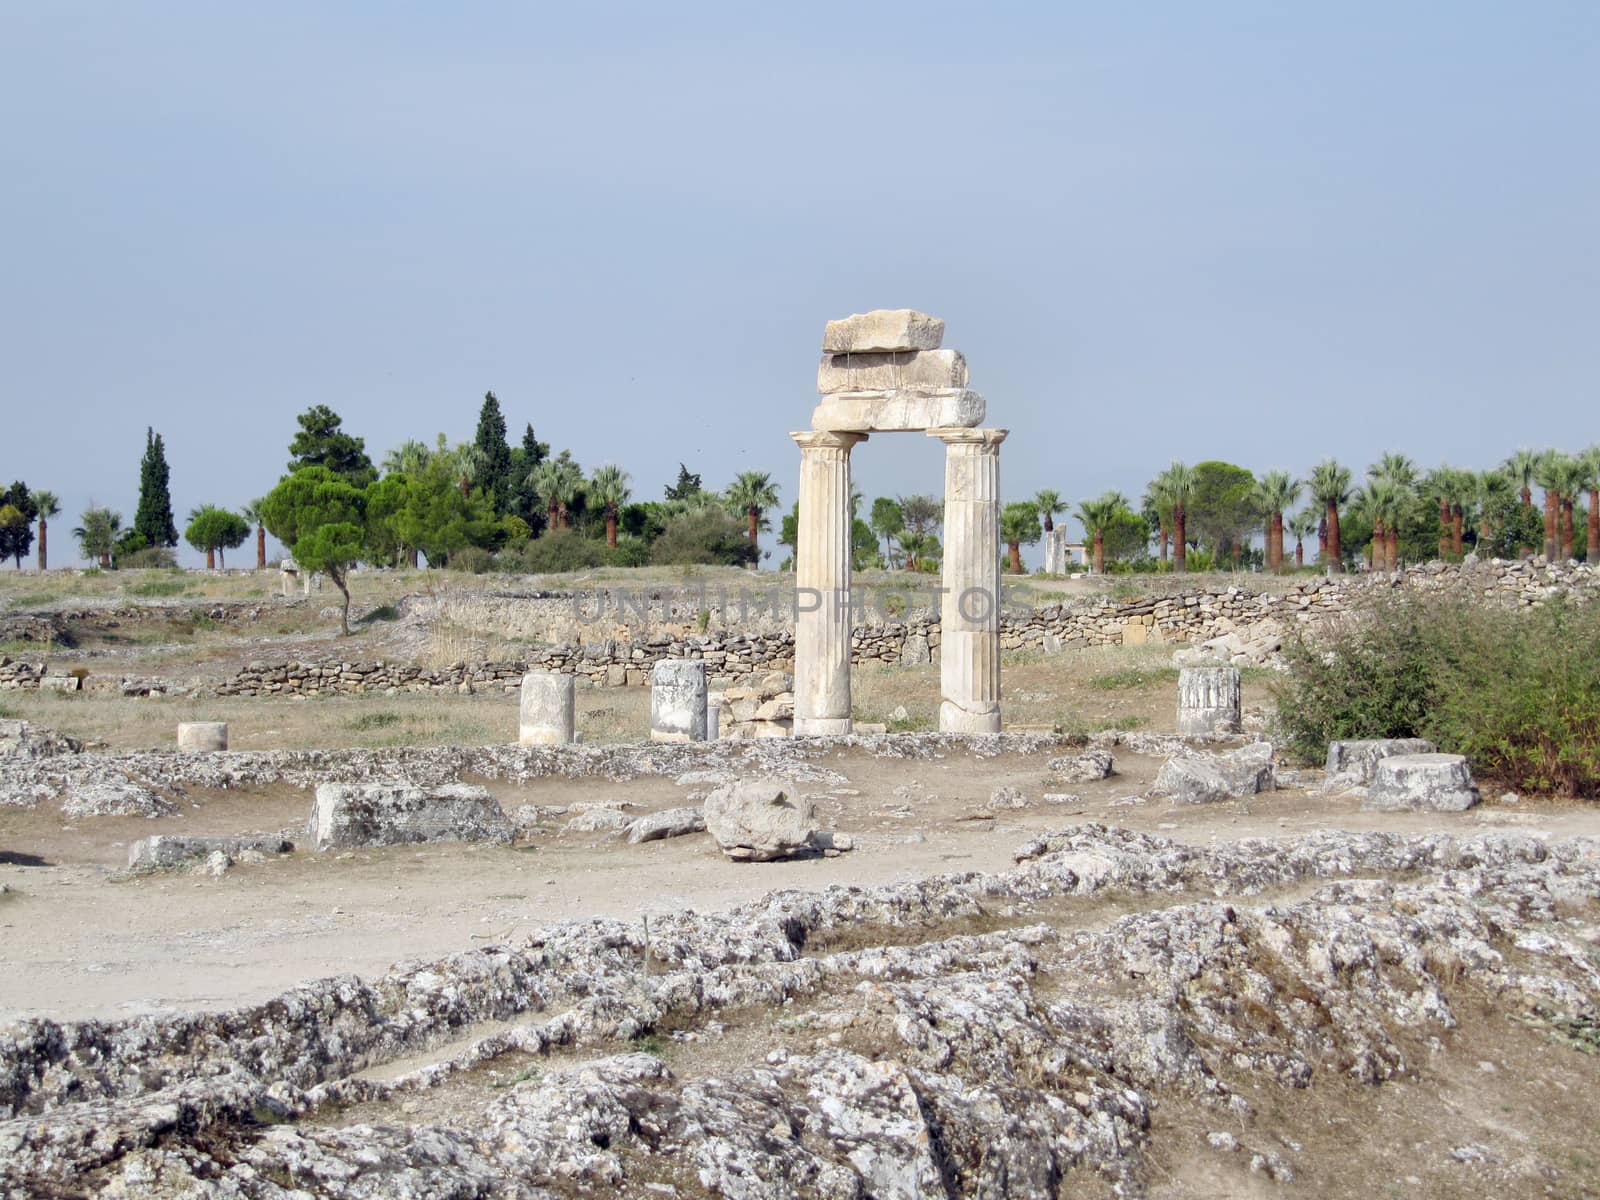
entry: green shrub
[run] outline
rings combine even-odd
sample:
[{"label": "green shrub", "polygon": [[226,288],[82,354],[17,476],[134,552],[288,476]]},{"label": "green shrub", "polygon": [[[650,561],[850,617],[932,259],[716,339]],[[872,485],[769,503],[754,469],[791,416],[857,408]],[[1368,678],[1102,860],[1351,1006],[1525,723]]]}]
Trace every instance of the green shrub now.
[{"label": "green shrub", "polygon": [[652,546],[651,560],[655,565],[711,564],[738,566],[756,561],[757,549],[749,542],[744,525],[716,507],[674,518]]},{"label": "green shrub", "polygon": [[[126,595],[142,597],[171,597],[185,593],[188,589],[188,583],[183,580],[159,579],[146,579],[126,585],[123,590]],[[146,550],[137,552],[144,555],[150,551]]]},{"label": "green shrub", "polygon": [[447,569],[463,573],[482,574],[488,571],[495,560],[489,551],[477,546],[467,546],[453,552],[449,555],[446,565]]},{"label": "green shrub", "polygon": [[650,564],[650,545],[642,539],[628,535],[620,535],[616,548],[608,550],[607,559],[609,565],[627,568],[642,567]]},{"label": "green shrub", "polygon": [[119,569],[171,569],[176,567],[176,557],[172,550],[163,546],[143,546],[129,549],[125,552],[119,552],[115,559],[115,566]]},{"label": "green shrub", "polygon": [[497,568],[515,573],[558,573],[594,568],[604,564],[607,552],[604,542],[587,538],[573,530],[550,530],[517,548],[502,551],[496,562]]},{"label": "green shrub", "polygon": [[1329,741],[1344,738],[1422,737],[1434,741],[1442,751],[1467,755],[1475,773],[1519,790],[1593,798],[1600,795],[1600,658],[1592,649],[1600,643],[1600,605],[1575,606],[1559,601],[1528,609],[1506,609],[1469,599],[1402,595],[1373,597],[1338,627],[1313,639],[1302,636],[1284,647],[1292,673],[1277,689],[1279,724],[1291,747],[1306,759],[1322,759]]},{"label": "green shrub", "polygon": [[381,621],[387,622],[399,620],[400,614],[399,610],[394,604],[384,604],[373,609],[358,619],[359,624],[368,624]]}]

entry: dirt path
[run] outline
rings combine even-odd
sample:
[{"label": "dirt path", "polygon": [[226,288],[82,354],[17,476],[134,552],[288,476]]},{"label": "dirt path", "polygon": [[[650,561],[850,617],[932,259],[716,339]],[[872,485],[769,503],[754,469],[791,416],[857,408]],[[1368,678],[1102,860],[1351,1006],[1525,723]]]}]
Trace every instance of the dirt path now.
[{"label": "dirt path", "polygon": [[[191,796],[188,810],[164,820],[98,819],[64,823],[55,804],[0,812],[0,883],[0,941],[9,970],[0,979],[0,1018],[122,1016],[162,1010],[227,1007],[272,996],[297,982],[344,972],[373,976],[401,959],[428,958],[521,936],[552,922],[598,917],[632,920],[663,911],[722,909],[778,889],[877,884],[942,873],[1004,870],[1017,846],[1038,832],[1093,820],[1202,843],[1330,828],[1470,832],[1506,825],[1551,836],[1600,835],[1600,811],[1567,805],[1488,806],[1465,815],[1363,815],[1352,802],[1286,791],[1212,806],[1175,808],[1159,798],[1131,804],[1149,788],[1160,761],[1119,752],[1113,778],[1071,788],[1077,803],[1044,804],[1047,754],[993,760],[958,753],[932,762],[874,758],[862,751],[844,751],[822,761],[848,782],[809,786],[827,826],[855,834],[858,850],[838,858],[754,865],[727,862],[704,834],[632,847],[598,834],[567,833],[555,823],[524,848],[433,846],[318,855],[308,852],[236,867],[218,879],[191,871],[117,880],[131,840],[157,833],[232,834],[303,827],[311,799],[292,787]],[[567,806],[622,800],[644,811],[692,803],[696,790],[661,778],[620,784],[597,780],[543,780],[524,786],[490,784],[508,810],[524,804]],[[984,804],[1001,785],[1019,788],[1033,806],[986,816]]]}]

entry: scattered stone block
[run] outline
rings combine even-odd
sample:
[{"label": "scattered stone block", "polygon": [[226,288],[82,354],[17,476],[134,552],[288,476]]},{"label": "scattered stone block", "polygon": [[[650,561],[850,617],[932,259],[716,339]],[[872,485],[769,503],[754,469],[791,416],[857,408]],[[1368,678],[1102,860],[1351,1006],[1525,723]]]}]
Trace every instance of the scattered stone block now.
[{"label": "scattered stone block", "polygon": [[902,389],[965,389],[969,382],[968,368],[963,355],[953,348],[926,351],[846,354],[823,354],[819,365],[817,391],[824,394]]},{"label": "scattered stone block", "polygon": [[23,720],[7,719],[0,721],[0,758],[34,759],[81,753],[82,746],[79,741],[52,729],[35,725]]},{"label": "scattered stone block", "polygon": [[910,309],[874,310],[827,322],[821,349],[832,354],[881,353],[914,350],[932,350],[940,348],[944,331],[944,320]]},{"label": "scattered stone block", "polygon": [[317,850],[438,842],[511,842],[513,825],[486,789],[460,783],[428,788],[398,783],[356,784],[325,783],[318,786],[308,830]]},{"label": "scattered stone block", "polygon": [[251,854],[272,855],[288,853],[294,849],[293,843],[278,835],[260,835],[236,837],[208,837],[177,835],[157,835],[135,841],[129,848],[128,863],[129,869],[142,870],[167,869],[205,858],[215,853],[243,861]]},{"label": "scattered stone block", "polygon": [[1272,789],[1274,749],[1270,743],[1257,742],[1223,755],[1189,755],[1168,759],[1158,774],[1154,791],[1183,803],[1215,803]]},{"label": "scattered stone block", "polygon": [[728,858],[742,861],[769,861],[811,849],[817,829],[813,803],[799,795],[793,782],[743,781],[729,783],[717,788],[707,797],[703,811],[707,829]]},{"label": "scattered stone block", "polygon": [[91,783],[72,786],[62,803],[62,815],[71,818],[79,818],[109,816],[135,816],[154,818],[170,815],[176,811],[175,805],[169,800],[140,785],[128,781]]},{"label": "scattered stone block", "polygon": [[636,844],[702,832],[707,829],[703,809],[696,807],[685,807],[648,814],[632,821],[627,827],[626,841],[630,844]]},{"label": "scattered stone block", "polygon": [[1332,793],[1372,784],[1379,764],[1385,758],[1402,755],[1432,754],[1438,749],[1432,742],[1418,738],[1399,739],[1367,739],[1334,741],[1329,744],[1322,791]]},{"label": "scattered stone block", "polygon": [[179,724],[177,728],[177,746],[181,752],[219,752],[228,750],[229,728],[227,722],[190,722]]},{"label": "scattered stone block", "polygon": [[865,432],[890,431],[915,431],[953,427],[972,428],[982,424],[986,415],[986,403],[981,393],[963,388],[884,390],[834,393],[824,396],[813,412],[812,430]]},{"label": "scattered stone block", "polygon": [[81,678],[75,675],[57,674],[46,674],[39,679],[39,686],[40,690],[68,693],[80,692],[82,682]]},{"label": "scattered stone block", "polygon": [[522,677],[519,710],[519,743],[529,745],[552,745],[571,744],[575,739],[575,717],[574,676],[553,672],[529,672]]},{"label": "scattered stone block", "polygon": [[706,740],[708,727],[705,661],[696,659],[662,659],[653,666],[651,677],[651,740],[658,742],[697,742]]},{"label": "scattered stone block", "polygon": [[1373,780],[1362,808],[1367,811],[1464,811],[1480,803],[1480,794],[1464,756],[1437,753],[1388,756],[1379,760]]},{"label": "scattered stone block", "polygon": [[1194,667],[1179,670],[1178,731],[1183,736],[1208,736],[1215,733],[1237,731],[1241,725],[1240,672],[1234,667]]},{"label": "scattered stone block", "polygon": [[1110,752],[1102,749],[1091,749],[1076,755],[1059,757],[1050,760],[1047,765],[1049,771],[1057,781],[1065,783],[1087,783],[1107,778],[1113,773],[1114,759]]},{"label": "scattered stone block", "polygon": [[999,811],[1021,809],[1029,806],[1027,798],[1021,790],[1012,786],[1001,786],[992,791],[986,806],[989,811]]},{"label": "scattered stone block", "polygon": [[588,833],[605,832],[619,832],[628,828],[634,821],[627,814],[615,808],[595,807],[580,812],[567,822],[566,829],[570,832]]}]

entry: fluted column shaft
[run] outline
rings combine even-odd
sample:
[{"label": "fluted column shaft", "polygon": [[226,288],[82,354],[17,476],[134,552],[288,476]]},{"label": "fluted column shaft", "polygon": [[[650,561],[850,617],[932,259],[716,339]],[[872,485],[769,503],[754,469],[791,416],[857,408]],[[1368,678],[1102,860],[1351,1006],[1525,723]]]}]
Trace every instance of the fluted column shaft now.
[{"label": "fluted column shaft", "polygon": [[795,700],[794,732],[797,736],[848,733],[850,729],[851,575],[850,450],[867,436],[861,433],[810,431],[791,434],[801,450],[796,551]]},{"label": "fluted column shaft", "polygon": [[944,427],[928,431],[946,444],[944,543],[941,612],[941,731],[963,733],[997,732],[1001,729],[1000,688],[999,445],[1008,434],[1006,430]]}]

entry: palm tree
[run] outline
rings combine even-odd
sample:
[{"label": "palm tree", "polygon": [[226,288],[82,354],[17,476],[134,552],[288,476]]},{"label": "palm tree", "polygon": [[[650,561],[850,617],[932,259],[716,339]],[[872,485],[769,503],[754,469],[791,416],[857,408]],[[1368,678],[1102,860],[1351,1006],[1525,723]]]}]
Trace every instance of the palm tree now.
[{"label": "palm tree", "polygon": [[1565,480],[1565,456],[1553,449],[1539,455],[1534,466],[1533,479],[1545,491],[1544,504],[1545,514],[1544,555],[1547,561],[1554,562],[1559,551],[1558,525],[1561,500],[1561,488]]},{"label": "palm tree", "polygon": [[1000,537],[1008,545],[1009,569],[1012,574],[1023,574],[1023,568],[1020,553],[1020,545],[1025,542],[1030,543],[1038,541],[1040,530],[1039,511],[1033,501],[1025,501],[1006,505],[1002,510],[1000,521]]},{"label": "palm tree", "polygon": [[258,498],[242,506],[240,512],[245,520],[255,526],[257,557],[257,570],[263,570],[266,566],[265,534],[263,508],[265,498]]},{"label": "palm tree", "polygon": [[1263,475],[1254,488],[1254,502],[1267,516],[1265,535],[1266,564],[1269,570],[1280,570],[1283,564],[1283,535],[1284,531],[1283,512],[1295,504],[1303,487],[1302,483],[1283,471],[1270,471]]},{"label": "palm tree", "polygon": [[1490,508],[1498,501],[1516,492],[1514,480],[1502,470],[1491,469],[1479,473],[1475,476],[1474,497],[1478,507],[1479,518],[1477,536],[1480,547],[1488,544],[1494,536],[1489,514]]},{"label": "palm tree", "polygon": [[489,464],[485,450],[475,442],[465,442],[456,447],[451,453],[451,462],[462,497],[469,497],[473,487],[483,475]]},{"label": "palm tree", "polygon": [[1560,478],[1560,525],[1559,530],[1561,555],[1564,560],[1573,558],[1575,553],[1575,503],[1578,496],[1589,490],[1591,481],[1587,465],[1582,457],[1563,456]]},{"label": "palm tree", "polygon": [[1319,524],[1319,514],[1313,509],[1307,509],[1291,517],[1287,523],[1287,528],[1296,537],[1295,558],[1297,567],[1304,565],[1304,539],[1316,531]]},{"label": "palm tree", "polygon": [[1175,459],[1158,479],[1166,497],[1172,506],[1173,566],[1174,573],[1183,574],[1187,571],[1186,546],[1186,509],[1196,484],[1196,477],[1193,470]]},{"label": "palm tree", "polygon": [[81,525],[73,529],[73,534],[80,544],[81,551],[85,558],[98,561],[103,568],[110,565],[111,555],[121,529],[122,514],[95,505],[91,499],[90,507],[80,515]]},{"label": "palm tree", "polygon": [[1104,539],[1106,531],[1115,520],[1120,511],[1128,506],[1126,499],[1119,491],[1108,491],[1098,498],[1080,502],[1077,514],[1093,544],[1093,556],[1092,569],[1095,574],[1104,574]]},{"label": "palm tree", "polygon": [[745,471],[738,475],[726,491],[725,502],[729,510],[736,515],[744,515],[747,519],[747,536],[753,548],[758,546],[759,532],[764,512],[778,505],[778,489],[767,472]]},{"label": "palm tree", "polygon": [[1032,502],[1042,518],[1044,534],[1048,535],[1054,530],[1053,515],[1068,512],[1069,504],[1062,499],[1057,491],[1050,489],[1041,489],[1032,497]]},{"label": "palm tree", "polygon": [[559,463],[553,459],[546,459],[532,466],[527,478],[528,487],[545,503],[547,516],[546,531],[553,531],[558,528],[557,520],[561,502],[560,496],[563,486],[563,473]]},{"label": "palm tree", "polygon": [[1397,452],[1385,452],[1378,462],[1369,467],[1367,473],[1369,482],[1385,481],[1395,484],[1398,495],[1386,499],[1383,518],[1375,519],[1374,538],[1382,537],[1382,544],[1376,547],[1379,552],[1374,557],[1375,569],[1384,569],[1382,564],[1386,563],[1389,570],[1398,569],[1398,524],[1417,485],[1417,468],[1410,458]]},{"label": "palm tree", "polygon": [[37,557],[38,569],[42,572],[47,570],[47,554],[48,520],[58,515],[60,511],[59,497],[53,492],[46,490],[38,490],[31,494],[36,507],[39,527]]},{"label": "palm tree", "polygon": [[590,488],[593,498],[602,505],[604,510],[607,547],[615,548],[617,544],[617,524],[620,507],[627,503],[631,495],[628,485],[629,474],[614,465],[608,464],[596,469],[591,479]]},{"label": "palm tree", "polygon": [[1391,536],[1397,529],[1401,513],[1409,493],[1392,477],[1381,476],[1372,480],[1364,490],[1363,501],[1373,520],[1374,528],[1372,543],[1373,557],[1372,566],[1375,571],[1394,570],[1398,567],[1397,539],[1391,540]]},{"label": "palm tree", "polygon": [[1147,485],[1142,500],[1141,511],[1147,521],[1153,521],[1158,531],[1159,561],[1164,564],[1168,561],[1168,546],[1172,528],[1173,505],[1165,472],[1150,481]]},{"label": "palm tree", "polygon": [[1312,497],[1323,507],[1327,524],[1326,541],[1324,552],[1324,567],[1334,573],[1342,572],[1342,548],[1339,525],[1339,507],[1349,502],[1351,495],[1351,471],[1329,458],[1313,468],[1308,482]]},{"label": "palm tree", "polygon": [[389,451],[382,460],[382,469],[387,474],[399,473],[414,478],[419,477],[426,468],[433,454],[424,442],[409,438],[399,446]]},{"label": "palm tree", "polygon": [[1520,448],[1506,459],[1502,468],[1520,487],[1521,502],[1524,507],[1531,507],[1531,487],[1537,467],[1539,455],[1530,449]]},{"label": "palm tree", "polygon": [[938,539],[931,533],[908,530],[901,531],[897,539],[901,552],[905,557],[905,566],[908,571],[916,572],[920,570],[923,563],[936,557],[940,549]]},{"label": "palm tree", "polygon": [[[1600,566],[1600,443],[1589,447],[1582,452],[1581,459],[1586,469],[1586,481],[1589,498],[1587,521],[1587,539],[1586,560],[1591,567]],[[41,521],[41,540],[43,535]]]}]

